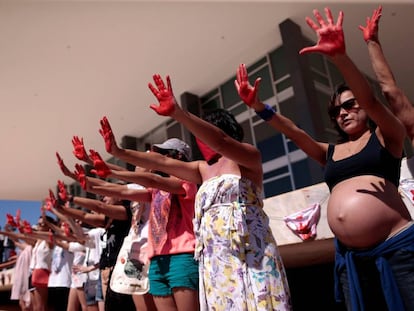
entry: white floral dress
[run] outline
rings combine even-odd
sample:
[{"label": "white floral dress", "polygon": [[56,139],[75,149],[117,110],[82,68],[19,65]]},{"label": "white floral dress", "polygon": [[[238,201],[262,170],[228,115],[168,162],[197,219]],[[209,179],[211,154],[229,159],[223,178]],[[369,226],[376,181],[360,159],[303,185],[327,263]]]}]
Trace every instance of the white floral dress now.
[{"label": "white floral dress", "polygon": [[291,310],[291,301],[287,279],[283,264],[270,228],[268,218],[263,209],[262,192],[251,181],[236,175],[226,174],[204,181],[198,191],[196,199],[196,215],[194,223],[194,229],[197,240],[195,255],[200,263],[200,298],[201,310],[250,310]]}]

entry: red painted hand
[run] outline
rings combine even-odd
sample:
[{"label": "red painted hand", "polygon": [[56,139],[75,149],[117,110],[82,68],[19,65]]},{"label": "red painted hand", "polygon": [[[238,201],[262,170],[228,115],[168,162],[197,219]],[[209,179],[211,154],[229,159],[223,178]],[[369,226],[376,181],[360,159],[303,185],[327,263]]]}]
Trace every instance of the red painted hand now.
[{"label": "red painted hand", "polygon": [[58,180],[58,196],[61,201],[60,204],[63,204],[67,202],[69,198],[68,197],[68,196],[65,184],[60,180]]},{"label": "red painted hand", "polygon": [[154,95],[157,99],[160,105],[153,104],[149,107],[154,110],[157,114],[165,116],[170,116],[174,112],[176,103],[171,84],[170,78],[168,75],[166,78],[167,84],[167,88],[164,82],[159,74],[152,75],[156,86],[155,87],[149,82],[148,86]]},{"label": "red painted hand", "polygon": [[23,233],[31,234],[33,232],[32,229],[32,228],[29,222],[25,220],[23,220]]},{"label": "red painted hand", "polygon": [[76,178],[80,184],[82,188],[82,189],[86,190],[86,177],[85,170],[83,166],[79,164],[75,164],[75,172]]},{"label": "red painted hand", "polygon": [[57,200],[52,190],[50,188],[49,191],[49,203],[50,203],[48,207],[47,207],[49,211],[50,211],[52,207],[56,207],[57,203]]},{"label": "red painted hand", "polygon": [[6,215],[7,219],[7,224],[8,224],[13,227],[15,227],[13,228],[17,227],[17,225],[15,221],[13,216],[12,215],[7,213]]},{"label": "red painted hand", "polygon": [[240,64],[238,68],[235,82],[235,86],[238,93],[240,97],[243,101],[246,104],[250,107],[258,101],[258,91],[261,80],[261,78],[257,78],[255,81],[254,86],[250,85],[247,70],[245,64]]},{"label": "red painted hand", "polygon": [[363,33],[364,40],[367,42],[370,41],[378,41],[378,24],[381,16],[382,10],[382,6],[379,6],[378,8],[374,10],[371,18],[367,17],[366,20],[366,27],[364,27],[360,25],[359,28]]},{"label": "red painted hand", "polygon": [[325,8],[325,14],[327,19],[326,23],[320,14],[318,10],[313,11],[314,15],[318,22],[319,26],[311,19],[308,16],[306,19],[307,24],[315,31],[318,37],[318,41],[316,45],[312,47],[307,47],[302,49],[299,53],[302,54],[313,52],[317,52],[331,56],[345,53],[345,43],[343,31],[342,27],[343,19],[343,13],[344,12],[340,11],[336,24],[334,24],[332,14],[329,8]]},{"label": "red painted hand", "polygon": [[92,159],[94,168],[94,169],[90,171],[94,174],[98,175],[100,177],[105,178],[112,173],[111,172],[111,171],[104,161],[101,157],[100,154],[92,149],[90,149],[90,152],[89,157]]},{"label": "red painted hand", "polygon": [[83,143],[83,138],[79,138],[78,136],[73,136],[72,143],[74,147],[74,149],[73,153],[77,159],[87,162],[88,162],[89,159]]},{"label": "red painted hand", "polygon": [[110,153],[113,151],[113,147],[117,146],[116,145],[116,141],[109,122],[106,116],[105,116],[100,120],[101,128],[99,132],[104,139],[105,141],[105,147],[107,152]]},{"label": "red painted hand", "polygon": [[19,209],[17,209],[15,219],[16,223],[19,224],[21,219],[21,210]]},{"label": "red painted hand", "polygon": [[59,166],[62,172],[65,176],[67,176],[71,177],[73,174],[73,173],[69,171],[69,170],[64,163],[62,158],[60,156],[58,152],[56,152],[56,158],[57,156]]}]

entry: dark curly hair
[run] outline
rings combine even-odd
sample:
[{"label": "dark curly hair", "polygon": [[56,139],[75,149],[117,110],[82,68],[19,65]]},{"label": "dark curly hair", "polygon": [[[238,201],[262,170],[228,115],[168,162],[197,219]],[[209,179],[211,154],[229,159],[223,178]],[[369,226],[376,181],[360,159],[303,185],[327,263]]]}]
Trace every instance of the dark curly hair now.
[{"label": "dark curly hair", "polygon": [[243,129],[232,114],[226,110],[221,108],[217,108],[209,111],[205,111],[202,118],[206,121],[216,126],[226,133],[226,134],[240,142],[244,139],[244,133]]}]

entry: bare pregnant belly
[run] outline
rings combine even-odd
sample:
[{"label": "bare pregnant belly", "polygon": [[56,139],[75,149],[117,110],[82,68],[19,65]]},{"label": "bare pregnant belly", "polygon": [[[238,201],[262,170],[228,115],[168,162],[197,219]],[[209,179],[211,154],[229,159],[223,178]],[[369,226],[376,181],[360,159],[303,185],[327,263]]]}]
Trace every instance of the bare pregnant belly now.
[{"label": "bare pregnant belly", "polygon": [[336,185],[332,191],[329,200],[327,214],[329,226],[337,238],[344,244],[349,247],[356,248],[368,248],[382,242],[394,232],[405,225],[411,219],[408,210],[404,204],[396,188],[392,183],[386,182],[382,178],[371,176],[358,176],[342,182]]}]

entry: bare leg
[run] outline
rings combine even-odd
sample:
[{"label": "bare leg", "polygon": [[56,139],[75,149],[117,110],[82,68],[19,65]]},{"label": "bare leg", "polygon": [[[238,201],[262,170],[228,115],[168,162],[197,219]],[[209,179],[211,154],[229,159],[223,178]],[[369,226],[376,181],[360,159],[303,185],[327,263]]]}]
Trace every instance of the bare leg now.
[{"label": "bare leg", "polygon": [[199,298],[198,291],[193,290],[188,288],[173,288],[173,293],[175,302],[178,310],[181,311],[194,311],[199,310]]},{"label": "bare leg", "polygon": [[136,311],[157,311],[152,295],[148,294],[143,294],[145,295],[132,295],[132,298],[135,305]]},{"label": "bare leg", "polygon": [[48,292],[48,288],[46,287],[38,287],[34,290],[34,294],[35,300],[36,302],[34,307],[34,311],[46,311],[47,309]]},{"label": "bare leg", "polygon": [[109,281],[110,269],[108,268],[101,270],[101,277],[102,291],[104,299],[105,300],[107,288],[108,288]]},{"label": "bare leg", "polygon": [[76,292],[78,300],[80,304],[81,308],[82,311],[87,311],[87,305],[86,300],[85,293],[83,288],[76,288]]},{"label": "bare leg", "polygon": [[98,307],[98,303],[95,304],[91,305],[89,305],[87,306],[87,310],[90,311],[98,311],[99,309]]},{"label": "bare leg", "polygon": [[167,311],[178,311],[174,298],[172,295],[168,295],[170,296],[153,296],[154,301],[155,305],[158,310]]},{"label": "bare leg", "polygon": [[21,297],[19,300],[19,304],[21,311],[32,311],[33,309],[33,302],[32,295],[29,296],[31,296],[31,300],[29,304],[27,306],[26,303]]},{"label": "bare leg", "polygon": [[76,288],[70,288],[69,294],[68,301],[67,311],[79,311],[80,309],[80,305],[76,291]]}]

